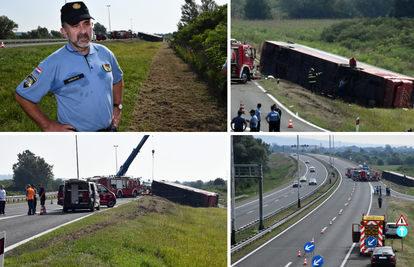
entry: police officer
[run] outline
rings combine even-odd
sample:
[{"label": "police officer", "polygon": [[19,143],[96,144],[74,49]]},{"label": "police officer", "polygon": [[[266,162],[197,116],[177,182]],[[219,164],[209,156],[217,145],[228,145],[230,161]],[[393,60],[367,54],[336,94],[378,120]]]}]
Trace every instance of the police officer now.
[{"label": "police officer", "polygon": [[233,118],[231,122],[231,127],[234,132],[244,132],[247,126],[247,121],[240,115],[242,115],[242,111],[240,109],[238,112],[238,116]]},{"label": "police officer", "polygon": [[257,116],[255,114],[255,110],[251,110],[250,112],[251,118],[250,120],[245,120],[250,123],[250,128],[251,132],[257,132],[257,128],[258,120]]},{"label": "police officer", "polygon": [[[68,39],[68,43],[47,58],[36,67],[16,89],[15,99],[32,120],[44,131],[116,131],[121,117],[123,86],[123,74],[113,53],[104,46],[90,43],[93,33],[93,27],[92,18],[86,5],[82,2],[72,2],[64,5],[61,10],[61,33]],[[53,121],[43,113],[38,104],[48,92],[54,93],[57,101],[57,108],[58,121]]]},{"label": "police officer", "polygon": [[[269,112],[265,118],[266,120],[269,124],[269,132],[276,132],[278,131],[277,128],[278,125],[277,124],[280,119],[280,115],[275,109],[275,107],[277,106],[273,105],[271,107],[271,112]],[[280,132],[280,129],[279,130]]]},{"label": "police officer", "polygon": [[258,120],[257,128],[257,132],[260,132],[261,120],[261,113],[260,109],[261,107],[261,103],[258,103],[256,108],[255,109],[255,114]]},{"label": "police officer", "polygon": [[382,206],[382,198],[380,195],[378,199],[379,208],[383,207]]}]

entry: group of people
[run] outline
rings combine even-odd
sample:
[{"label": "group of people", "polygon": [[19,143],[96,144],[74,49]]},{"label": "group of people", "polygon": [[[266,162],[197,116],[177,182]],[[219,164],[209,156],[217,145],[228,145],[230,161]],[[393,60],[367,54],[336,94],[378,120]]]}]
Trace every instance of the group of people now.
[{"label": "group of people", "polygon": [[[247,127],[247,123],[249,123],[249,127],[251,132],[260,132],[261,122],[262,119],[260,110],[262,105],[258,103],[256,108],[249,111],[251,117],[250,119],[246,119],[242,117],[243,112],[240,109],[238,112],[238,116],[233,118],[231,122],[231,127],[233,131],[238,132],[244,132]],[[270,107],[271,111],[266,115],[265,119],[269,126],[269,132],[280,132],[280,127],[282,111],[274,104]]]},{"label": "group of people", "polygon": [[374,189],[374,195],[382,196],[382,190],[381,186],[375,186]]},{"label": "group of people", "polygon": [[26,187],[26,197],[28,204],[29,209],[28,211],[28,215],[32,215],[36,214],[36,210],[37,200],[36,194],[40,195],[39,196],[41,205],[43,209],[43,213],[48,213],[46,212],[45,203],[46,199],[45,190],[42,186],[41,184],[38,184],[39,191],[37,191],[34,185],[35,184],[28,184]]}]

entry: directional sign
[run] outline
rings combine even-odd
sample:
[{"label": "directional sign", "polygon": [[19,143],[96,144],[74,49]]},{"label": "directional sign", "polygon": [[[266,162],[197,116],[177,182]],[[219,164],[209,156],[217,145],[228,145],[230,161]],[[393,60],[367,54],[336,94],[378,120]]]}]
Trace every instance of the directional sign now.
[{"label": "directional sign", "polygon": [[319,267],[323,265],[324,261],[323,257],[319,255],[316,255],[312,260],[312,266],[316,267],[317,266]]},{"label": "directional sign", "polygon": [[396,224],[396,226],[408,226],[408,224],[403,215],[401,215],[397,221]]},{"label": "directional sign", "polygon": [[374,237],[368,237],[366,240],[366,245],[370,248],[376,247],[377,243],[377,239]]},{"label": "directional sign", "polygon": [[306,252],[312,252],[315,248],[315,244],[311,242],[309,242],[305,244],[304,249]]},{"label": "directional sign", "polygon": [[404,226],[399,226],[397,229],[397,235],[401,237],[405,237],[407,235],[408,231],[406,227]]}]

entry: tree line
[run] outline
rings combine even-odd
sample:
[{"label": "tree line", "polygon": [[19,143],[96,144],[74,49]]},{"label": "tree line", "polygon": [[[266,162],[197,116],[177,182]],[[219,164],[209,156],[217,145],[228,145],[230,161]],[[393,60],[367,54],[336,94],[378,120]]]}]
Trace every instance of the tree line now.
[{"label": "tree line", "polygon": [[232,17],[251,20],[264,20],[276,18],[281,19],[324,19],[347,18],[360,18],[365,17],[372,18],[388,16],[398,18],[407,17],[412,18],[414,15],[414,1],[410,0],[232,0]]}]

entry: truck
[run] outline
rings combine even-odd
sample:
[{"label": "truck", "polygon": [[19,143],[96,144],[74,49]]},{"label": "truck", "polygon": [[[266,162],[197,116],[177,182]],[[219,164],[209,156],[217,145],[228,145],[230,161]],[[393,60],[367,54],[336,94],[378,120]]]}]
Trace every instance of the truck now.
[{"label": "truck", "polygon": [[106,40],[107,39],[106,35],[98,31],[93,32],[95,33],[96,39],[98,41],[102,40]]},{"label": "truck", "polygon": [[145,135],[134,150],[131,153],[127,159],[124,163],[120,168],[118,172],[115,176],[95,176],[89,179],[96,182],[104,185],[119,198],[126,196],[131,196],[135,197],[143,191],[143,186],[141,183],[141,178],[134,178],[125,176],[131,164],[134,160],[149,137],[149,135]]},{"label": "truck", "polygon": [[95,209],[100,210],[100,198],[97,185],[94,183],[86,180],[80,179],[69,179],[64,181],[64,184],[60,185],[58,193],[58,205],[62,205],[65,213],[70,209],[73,211],[76,209],[89,209],[92,213]]},{"label": "truck", "polygon": [[238,82],[245,83],[250,80],[253,75],[254,67],[255,69],[256,50],[246,43],[242,44],[241,42],[231,38],[231,80]]},{"label": "truck", "polygon": [[367,217],[363,212],[362,214],[362,220],[358,223],[352,223],[352,239],[353,243],[359,243],[360,256],[361,255],[367,254],[373,251],[374,247],[379,247],[384,246],[385,238],[385,234],[386,220],[385,213],[381,216],[372,215]]},{"label": "truck", "polygon": [[349,64],[349,59],[310,47],[291,42],[269,41],[265,41],[261,50],[260,67],[260,72],[264,75],[271,75],[277,78],[285,79],[302,86],[307,87],[309,86],[308,74],[311,68],[315,68],[315,71],[323,73],[317,79],[317,87],[321,94],[328,97],[335,98],[339,97],[339,84],[341,79],[345,78],[347,85],[341,97],[345,102],[356,103],[362,106],[384,108],[406,108],[413,107],[414,100],[413,77],[397,73],[360,62],[355,67]]},{"label": "truck", "polygon": [[145,33],[141,32],[138,32],[138,34],[137,38],[141,39],[142,40],[153,42],[163,42],[163,36],[152,34]]}]

